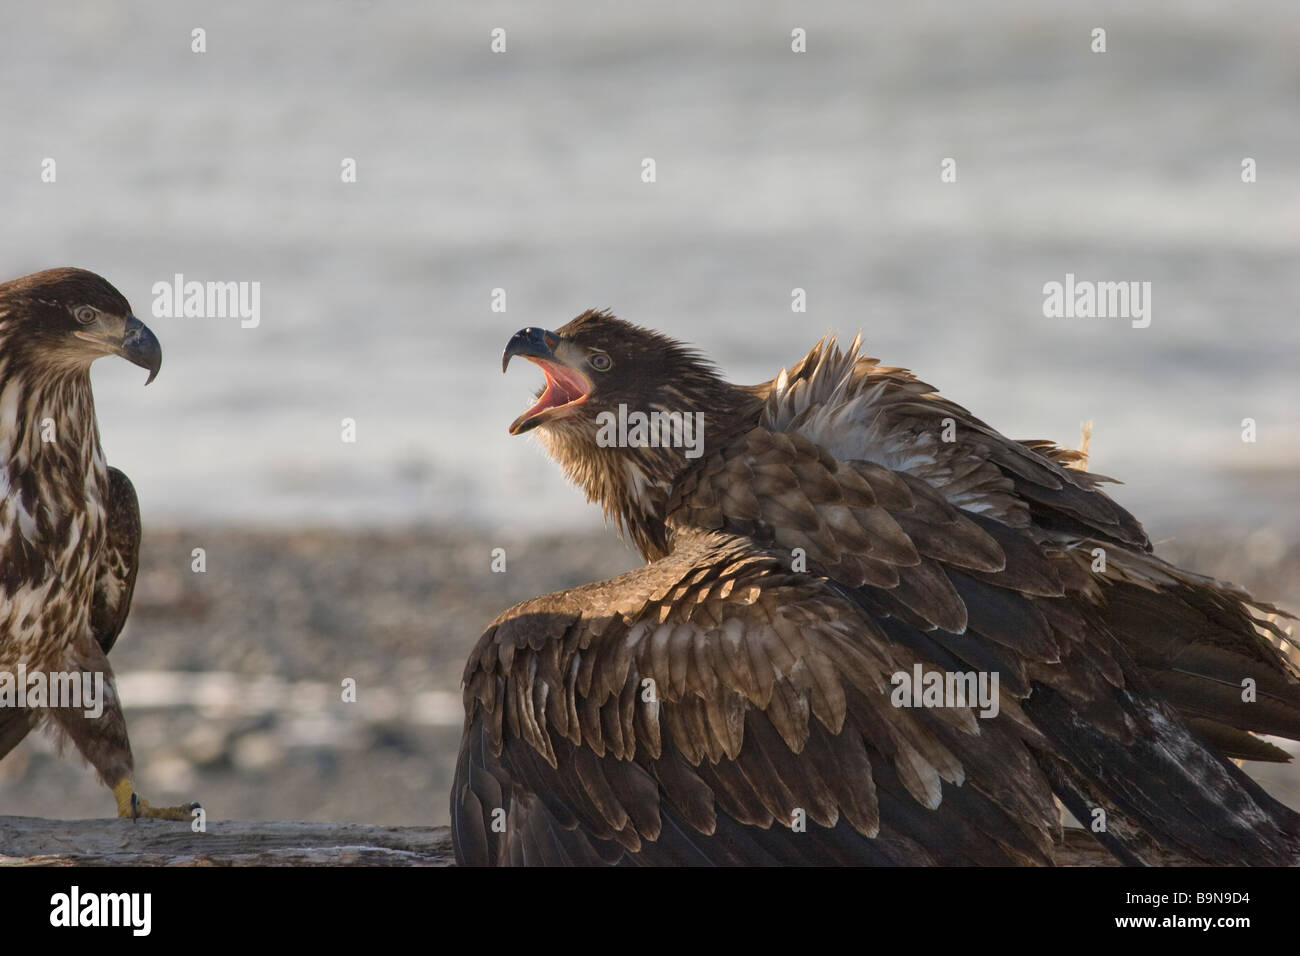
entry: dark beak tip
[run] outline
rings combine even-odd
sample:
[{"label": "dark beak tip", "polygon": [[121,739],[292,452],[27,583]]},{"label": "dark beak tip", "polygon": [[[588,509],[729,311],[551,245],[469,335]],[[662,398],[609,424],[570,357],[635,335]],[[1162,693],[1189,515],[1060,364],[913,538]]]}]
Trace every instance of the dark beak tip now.
[{"label": "dark beak tip", "polygon": [[[505,372],[511,359],[517,355],[532,359],[556,361],[554,349],[560,345],[562,339],[554,333],[537,327],[527,327],[516,332],[509,341],[502,355],[502,371]],[[516,435],[526,433],[541,424],[537,416],[527,420],[522,416],[509,426],[509,434]]]},{"label": "dark beak tip", "polygon": [[527,357],[554,359],[554,348],[560,344],[560,338],[547,330],[531,327],[516,332],[510,339],[503,353],[502,363],[503,373],[506,369],[510,359],[516,355]]},{"label": "dark beak tip", "polygon": [[156,378],[162,363],[162,352],[160,344],[153,332],[136,317],[130,316],[127,320],[122,342],[122,350],[120,354],[129,361],[149,371],[145,386],[149,385]]}]

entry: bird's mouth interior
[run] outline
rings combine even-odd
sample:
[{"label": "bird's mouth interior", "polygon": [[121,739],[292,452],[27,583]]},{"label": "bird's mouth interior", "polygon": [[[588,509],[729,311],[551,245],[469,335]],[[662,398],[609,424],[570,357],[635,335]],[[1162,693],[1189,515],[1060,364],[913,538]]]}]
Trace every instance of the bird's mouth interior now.
[{"label": "bird's mouth interior", "polygon": [[539,425],[545,420],[559,416],[554,414],[542,417],[544,412],[577,406],[588,399],[590,392],[590,383],[582,374],[559,363],[544,358],[527,356],[528,360],[539,366],[545,375],[546,383],[535,404],[514,421],[510,427],[510,434],[521,433]]}]

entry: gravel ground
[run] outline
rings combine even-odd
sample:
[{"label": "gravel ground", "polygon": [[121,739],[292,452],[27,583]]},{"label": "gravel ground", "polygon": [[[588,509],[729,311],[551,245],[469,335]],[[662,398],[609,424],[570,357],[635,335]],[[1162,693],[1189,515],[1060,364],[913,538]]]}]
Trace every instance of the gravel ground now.
[{"label": "gravel ground", "polygon": [[[342,821],[386,825],[444,825],[461,719],[458,681],[468,652],[487,623],[503,609],[528,597],[618,573],[639,563],[636,555],[612,535],[494,540],[473,532],[433,530],[374,533],[326,530],[278,532],[206,529],[148,531],[132,617],[113,654],[135,752],[138,789],[154,803],[200,799],[212,818]],[[1231,531],[1206,525],[1159,544],[1162,553],[1188,567],[1241,583],[1261,598],[1300,610],[1300,542],[1287,544],[1270,532]],[[111,797],[75,753],[59,757],[47,735],[33,735],[0,764],[0,813],[65,818],[106,816],[113,812]],[[1249,766],[1281,798],[1300,807],[1300,773],[1293,767]],[[490,572],[494,547],[506,548],[507,573]],[[344,679],[356,680],[356,703],[341,701]],[[194,548],[205,549],[206,571],[192,571]]]},{"label": "gravel ground", "polygon": [[[214,818],[344,821],[388,825],[444,824],[461,723],[459,680],[468,652],[491,619],[508,606],[548,590],[566,588],[633,567],[639,558],[613,536],[501,540],[467,532],[419,531],[383,533],[328,531],[268,532],[206,529],[148,531],[131,618],[111,657],[127,712],[140,792],[156,804],[198,799]],[[0,814],[77,818],[111,815],[113,799],[72,751],[60,760],[48,735],[33,734],[0,764]],[[495,546],[506,551],[506,574],[489,570]],[[345,678],[356,680],[356,704],[341,702]],[[192,549],[205,549],[206,571],[192,572]]]}]

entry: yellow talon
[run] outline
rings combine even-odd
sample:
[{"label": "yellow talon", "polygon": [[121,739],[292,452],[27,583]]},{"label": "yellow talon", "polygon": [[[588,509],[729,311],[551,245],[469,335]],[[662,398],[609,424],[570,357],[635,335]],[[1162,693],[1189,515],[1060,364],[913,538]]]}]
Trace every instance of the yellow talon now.
[{"label": "yellow talon", "polygon": [[124,778],[112,787],[119,817],[133,819],[144,818],[188,821],[192,819],[192,811],[199,808],[199,804],[195,803],[172,807],[153,807],[135,791],[133,784],[129,778]]},{"label": "yellow talon", "polygon": [[118,817],[133,817],[132,806],[135,795],[133,786],[129,778],[124,778],[111,788],[115,798]]}]

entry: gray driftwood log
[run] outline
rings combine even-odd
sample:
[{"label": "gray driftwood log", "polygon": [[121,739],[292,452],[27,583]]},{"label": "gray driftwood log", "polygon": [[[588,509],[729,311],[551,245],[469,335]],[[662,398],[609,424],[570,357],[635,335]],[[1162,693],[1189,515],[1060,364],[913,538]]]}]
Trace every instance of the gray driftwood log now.
[{"label": "gray driftwood log", "polygon": [[[167,821],[83,820],[55,820],[0,815],[0,865],[217,866],[245,865],[274,866],[454,866],[449,828],[441,827],[388,827],[356,824],[253,821],[209,821],[207,833],[193,833],[188,826]],[[1068,829],[1056,861],[1062,866],[1113,866],[1115,861],[1080,830]]]},{"label": "gray driftwood log", "polygon": [[206,833],[195,833],[184,823],[150,820],[53,820],[25,817],[0,816],[0,865],[201,866],[257,865],[288,866],[449,866],[454,864],[448,827],[389,827],[355,824],[209,820]]}]

